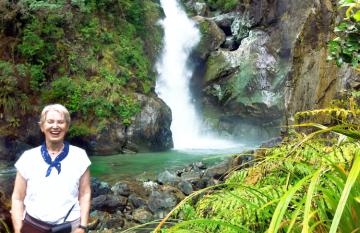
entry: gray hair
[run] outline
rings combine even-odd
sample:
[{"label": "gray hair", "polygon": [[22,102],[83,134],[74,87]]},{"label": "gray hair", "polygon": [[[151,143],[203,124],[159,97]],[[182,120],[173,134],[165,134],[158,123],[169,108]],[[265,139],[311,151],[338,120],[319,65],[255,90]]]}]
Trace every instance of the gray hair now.
[{"label": "gray hair", "polygon": [[60,113],[64,116],[66,124],[69,126],[71,121],[70,114],[66,107],[60,104],[52,104],[44,107],[42,111],[40,116],[40,120],[39,124],[42,125],[43,125],[46,119],[47,113],[51,110],[56,111]]}]

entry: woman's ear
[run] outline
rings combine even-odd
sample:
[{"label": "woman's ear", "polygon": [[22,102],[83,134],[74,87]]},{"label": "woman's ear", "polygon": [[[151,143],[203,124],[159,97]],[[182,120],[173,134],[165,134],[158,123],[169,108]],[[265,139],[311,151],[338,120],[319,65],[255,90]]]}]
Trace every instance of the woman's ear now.
[{"label": "woman's ear", "polygon": [[44,131],[41,123],[39,121],[38,125],[39,123],[39,127],[42,133],[44,133]]}]

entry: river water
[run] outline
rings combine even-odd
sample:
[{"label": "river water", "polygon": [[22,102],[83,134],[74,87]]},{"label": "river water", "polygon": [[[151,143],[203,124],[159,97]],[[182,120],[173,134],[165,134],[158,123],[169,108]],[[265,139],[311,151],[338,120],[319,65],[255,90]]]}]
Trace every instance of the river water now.
[{"label": "river water", "polygon": [[[120,180],[137,180],[142,181],[151,180],[155,180],[158,174],[166,170],[174,172],[187,166],[194,162],[202,161],[205,164],[209,166],[220,161],[225,159],[230,156],[252,148],[252,146],[239,145],[238,147],[230,148],[223,150],[218,149],[200,150],[196,149],[190,150],[172,150],[163,152],[128,154],[123,154],[108,156],[91,156],[90,159],[92,161],[91,170],[91,175],[109,183],[114,183]],[[0,162],[0,182],[5,182],[12,181],[11,177],[15,175],[16,170],[13,166],[13,162]]]},{"label": "river water", "polygon": [[151,180],[155,180],[157,175],[158,174],[166,170],[174,172],[187,166],[194,162],[201,161],[208,166],[225,159],[230,156],[250,148],[250,146],[238,146],[240,147],[223,150],[216,150],[212,149],[208,150],[172,150],[164,152],[150,153],[124,154],[109,156],[94,156],[90,157],[92,163],[91,170],[92,176],[98,177],[100,179],[112,183],[121,180],[138,180],[142,181]]}]

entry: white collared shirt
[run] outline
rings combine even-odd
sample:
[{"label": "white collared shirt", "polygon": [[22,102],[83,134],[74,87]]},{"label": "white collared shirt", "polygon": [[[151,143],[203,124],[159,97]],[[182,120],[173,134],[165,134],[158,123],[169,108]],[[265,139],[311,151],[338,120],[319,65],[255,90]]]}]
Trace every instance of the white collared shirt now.
[{"label": "white collared shirt", "polygon": [[25,151],[15,164],[18,172],[26,179],[27,183],[26,194],[24,202],[25,207],[25,211],[33,217],[46,222],[54,224],[58,224],[63,222],[64,218],[74,204],[76,204],[67,219],[67,221],[73,221],[80,217],[80,208],[78,200],[80,179],[91,163],[85,151],[78,147],[70,145],[68,154],[65,159],[61,161],[61,170],[60,175],[55,167],[53,167],[49,176],[45,177],[49,165],[43,160],[41,153],[41,146]]}]

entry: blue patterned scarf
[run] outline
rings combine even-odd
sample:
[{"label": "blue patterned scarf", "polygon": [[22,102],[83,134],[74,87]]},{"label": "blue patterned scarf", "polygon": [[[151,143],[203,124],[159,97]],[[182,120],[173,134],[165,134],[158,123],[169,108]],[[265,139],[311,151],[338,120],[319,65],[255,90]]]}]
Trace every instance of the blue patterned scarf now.
[{"label": "blue patterned scarf", "polygon": [[64,143],[64,147],[60,154],[56,157],[54,161],[53,162],[50,156],[46,147],[46,143],[44,142],[41,147],[41,153],[44,160],[49,166],[46,173],[46,177],[48,177],[50,174],[53,167],[55,167],[58,172],[59,175],[61,171],[61,164],[60,162],[68,155],[69,149],[69,143],[65,141]]}]

